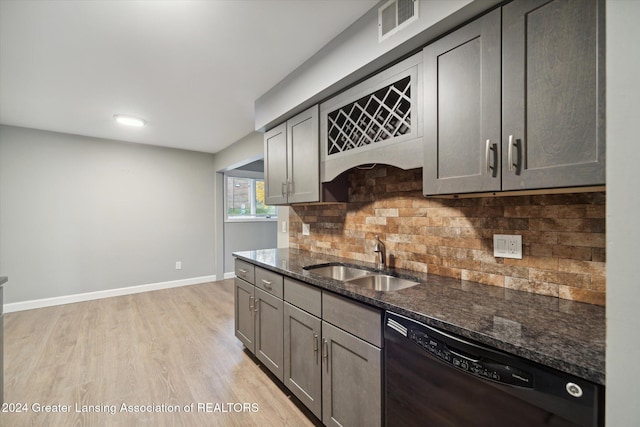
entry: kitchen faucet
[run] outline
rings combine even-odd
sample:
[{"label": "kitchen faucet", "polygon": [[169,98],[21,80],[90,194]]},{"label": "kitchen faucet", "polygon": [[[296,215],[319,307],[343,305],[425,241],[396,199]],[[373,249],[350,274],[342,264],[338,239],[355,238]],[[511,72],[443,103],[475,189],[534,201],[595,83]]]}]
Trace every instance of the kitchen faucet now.
[{"label": "kitchen faucet", "polygon": [[376,242],[374,248],[374,252],[379,254],[378,259],[377,268],[380,269],[384,269],[386,264],[386,249],[384,243],[380,240],[378,235],[375,235]]}]

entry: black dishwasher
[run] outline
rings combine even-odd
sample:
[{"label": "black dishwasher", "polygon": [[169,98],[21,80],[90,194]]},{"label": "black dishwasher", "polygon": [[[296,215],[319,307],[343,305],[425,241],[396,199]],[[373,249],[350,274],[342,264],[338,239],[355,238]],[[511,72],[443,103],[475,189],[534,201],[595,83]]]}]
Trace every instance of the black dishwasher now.
[{"label": "black dishwasher", "polygon": [[395,313],[387,312],[385,317],[384,340],[385,364],[385,426],[477,427],[604,426],[604,387],[497,350],[452,335]]}]

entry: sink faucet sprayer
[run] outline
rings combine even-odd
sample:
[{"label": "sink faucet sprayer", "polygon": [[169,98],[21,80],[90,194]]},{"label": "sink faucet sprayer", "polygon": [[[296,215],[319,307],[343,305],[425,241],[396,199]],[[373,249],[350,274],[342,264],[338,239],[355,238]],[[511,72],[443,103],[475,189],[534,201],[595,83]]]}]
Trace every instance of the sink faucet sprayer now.
[{"label": "sink faucet sprayer", "polygon": [[384,269],[386,264],[386,249],[384,243],[380,240],[378,235],[375,235],[376,242],[374,248],[374,252],[379,254],[377,268],[380,269]]}]

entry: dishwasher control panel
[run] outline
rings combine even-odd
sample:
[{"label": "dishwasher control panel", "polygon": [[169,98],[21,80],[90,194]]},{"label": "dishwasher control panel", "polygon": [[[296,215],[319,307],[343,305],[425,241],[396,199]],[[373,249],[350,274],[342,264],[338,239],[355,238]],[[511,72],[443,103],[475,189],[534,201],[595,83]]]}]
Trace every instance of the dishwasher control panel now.
[{"label": "dishwasher control panel", "polygon": [[445,343],[435,338],[420,330],[408,329],[407,337],[413,342],[442,362],[447,364],[455,368],[481,378],[501,383],[527,388],[533,388],[533,375],[520,369],[495,361],[483,357],[467,354],[462,350],[451,348]]}]

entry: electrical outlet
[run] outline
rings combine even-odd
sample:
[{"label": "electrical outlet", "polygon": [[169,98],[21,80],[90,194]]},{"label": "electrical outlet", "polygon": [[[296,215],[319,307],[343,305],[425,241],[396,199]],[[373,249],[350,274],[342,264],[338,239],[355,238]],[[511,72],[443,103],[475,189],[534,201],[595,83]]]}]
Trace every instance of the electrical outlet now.
[{"label": "electrical outlet", "polygon": [[522,235],[503,235],[497,234],[493,236],[494,242],[494,257],[510,258],[515,259],[522,259]]},{"label": "electrical outlet", "polygon": [[287,221],[282,221],[281,224],[281,232],[283,233],[287,233],[288,230]]},{"label": "electrical outlet", "polygon": [[175,265],[175,269],[177,270],[181,270],[182,269],[182,265],[181,261],[176,261]]},{"label": "electrical outlet", "polygon": [[302,235],[307,236],[311,235],[310,234],[310,225],[308,224],[304,224],[303,222],[302,227]]}]

